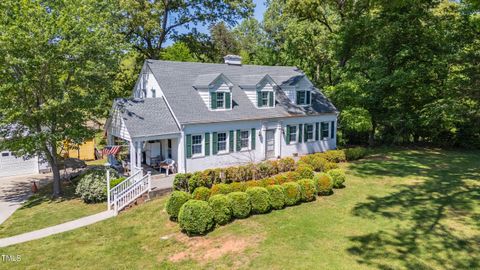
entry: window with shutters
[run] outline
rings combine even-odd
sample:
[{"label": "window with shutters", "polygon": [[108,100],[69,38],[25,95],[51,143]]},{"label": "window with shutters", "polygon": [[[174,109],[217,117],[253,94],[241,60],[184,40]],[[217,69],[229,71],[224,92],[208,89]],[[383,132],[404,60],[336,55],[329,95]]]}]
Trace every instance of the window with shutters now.
[{"label": "window with shutters", "polygon": [[192,146],[191,144],[192,150],[192,156],[199,156],[203,155],[203,146],[202,148],[203,136],[201,135],[192,135]]},{"label": "window with shutters", "polygon": [[314,125],[312,124],[305,124],[305,131],[306,131],[305,135],[305,139],[308,141],[313,141],[314,139]]},{"label": "window with shutters", "polygon": [[227,152],[227,133],[223,132],[224,133],[218,133],[218,137],[217,148],[219,153],[223,153]]},{"label": "window with shutters", "polygon": [[311,103],[311,91],[305,90],[298,90],[296,95],[296,104],[299,105],[310,105]]},{"label": "window with shutters", "polygon": [[289,142],[296,142],[297,138],[297,126],[289,126]]},{"label": "window with shutters", "polygon": [[241,131],[240,134],[240,146],[241,150],[245,150],[248,149],[249,145],[249,131]]},{"label": "window with shutters", "polygon": [[261,106],[264,107],[268,106],[268,104],[269,92],[264,92],[266,91],[262,92],[261,93]]},{"label": "window with shutters", "polygon": [[329,135],[329,123],[327,122],[322,122],[321,125],[321,137],[322,141],[324,139],[328,139]]},{"label": "window with shutters", "polygon": [[216,94],[217,98],[216,103],[217,103],[216,105],[217,109],[224,109],[225,107],[225,93],[223,92],[217,92]]}]

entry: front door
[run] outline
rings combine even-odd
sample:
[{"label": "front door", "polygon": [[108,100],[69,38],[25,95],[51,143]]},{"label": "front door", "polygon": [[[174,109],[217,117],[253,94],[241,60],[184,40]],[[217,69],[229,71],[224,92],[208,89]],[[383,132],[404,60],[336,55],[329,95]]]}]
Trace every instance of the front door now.
[{"label": "front door", "polygon": [[265,143],[266,151],[266,159],[273,158],[275,157],[275,130],[273,129],[271,130],[266,130],[266,145]]}]

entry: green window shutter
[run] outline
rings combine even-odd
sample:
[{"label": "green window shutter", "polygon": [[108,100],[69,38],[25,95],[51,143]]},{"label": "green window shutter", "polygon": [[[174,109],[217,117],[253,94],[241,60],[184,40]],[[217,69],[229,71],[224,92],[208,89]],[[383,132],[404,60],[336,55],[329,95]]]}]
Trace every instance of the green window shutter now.
[{"label": "green window shutter", "polygon": [[212,155],[216,155],[218,152],[218,134],[217,132],[213,132],[212,135]]},{"label": "green window shutter", "polygon": [[290,142],[290,127],[288,124],[286,127],[286,131],[285,135],[286,134],[285,138],[286,144],[289,144]]},{"label": "green window shutter", "polygon": [[304,137],[303,135],[304,139],[304,142],[307,142],[308,138],[307,137],[307,124],[305,124],[304,127]]},{"label": "green window shutter", "polygon": [[256,130],[257,129],[253,128],[251,130],[251,149],[254,150],[255,150],[256,144]]},{"label": "green window shutter", "polygon": [[205,133],[205,156],[209,156],[210,154],[210,133]]},{"label": "green window shutter", "polygon": [[192,154],[192,138],[190,134],[188,135],[186,135],[186,156],[187,158],[191,158]]},{"label": "green window shutter", "polygon": [[228,109],[232,108],[231,103],[231,94],[230,92],[226,92],[225,95],[225,108]]},{"label": "green window shutter", "polygon": [[306,94],[306,104],[310,104],[311,102],[311,91],[307,91],[305,92]]},{"label": "green window shutter", "polygon": [[302,129],[303,125],[301,124],[299,124],[298,131],[298,142],[302,142],[302,135],[303,127]]},{"label": "green window shutter", "polygon": [[318,121],[315,125],[315,140],[317,140],[318,142],[319,138],[319,132],[320,132],[319,128],[319,124]]},{"label": "green window shutter", "polygon": [[217,109],[217,93],[215,92],[210,92],[211,102],[211,109]]},{"label": "green window shutter", "polygon": [[331,133],[330,133],[332,140],[335,136],[335,121],[331,121],[331,127],[330,125],[331,131]]},{"label": "green window shutter", "polygon": [[269,106],[272,107],[274,106],[274,98],[273,100],[274,94],[272,90],[268,95],[269,95]]},{"label": "green window shutter", "polygon": [[261,95],[261,91],[257,91],[257,107],[262,107]]},{"label": "green window shutter", "polygon": [[236,151],[240,151],[241,147],[240,132],[240,130],[236,130]]},{"label": "green window shutter", "polygon": [[230,131],[229,132],[229,152],[234,152],[234,131],[232,130]]},{"label": "green window shutter", "polygon": [[299,103],[300,97],[299,99],[300,95],[300,92],[298,91],[296,91],[296,104],[299,105]]}]

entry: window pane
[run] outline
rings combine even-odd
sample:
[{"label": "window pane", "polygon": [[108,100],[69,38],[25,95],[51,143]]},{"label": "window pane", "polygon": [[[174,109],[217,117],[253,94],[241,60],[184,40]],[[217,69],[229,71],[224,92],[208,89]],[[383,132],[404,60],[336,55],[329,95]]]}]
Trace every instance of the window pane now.
[{"label": "window pane", "polygon": [[327,138],[328,138],[328,131],[329,133],[328,128],[328,123],[326,122],[322,122],[321,125],[321,135],[322,139]]},{"label": "window pane", "polygon": [[226,133],[218,133],[218,141],[217,145],[218,151],[225,151],[226,149]]},{"label": "window pane", "polygon": [[267,106],[268,104],[268,92],[261,92],[261,96],[262,106]]},{"label": "window pane", "polygon": [[296,137],[297,127],[295,126],[290,126],[290,136],[289,140],[292,142],[295,142],[296,141]]},{"label": "window pane", "polygon": [[298,96],[299,100],[298,100],[297,104],[305,104],[306,102],[306,95],[305,97],[306,92],[304,91],[298,91]]},{"label": "window pane", "polygon": [[193,136],[192,137],[192,154],[201,154],[202,152],[202,136],[200,135],[195,135]]},{"label": "window pane", "polygon": [[313,130],[313,125],[309,124],[307,125],[306,126],[307,132],[306,136],[307,140],[312,140],[313,138],[314,133]]},{"label": "window pane", "polygon": [[225,96],[223,92],[218,92],[217,95],[217,108],[224,108],[224,96]]},{"label": "window pane", "polygon": [[241,146],[241,148],[248,148],[249,144],[249,132],[247,131],[241,131],[240,137],[241,141],[240,140]]}]

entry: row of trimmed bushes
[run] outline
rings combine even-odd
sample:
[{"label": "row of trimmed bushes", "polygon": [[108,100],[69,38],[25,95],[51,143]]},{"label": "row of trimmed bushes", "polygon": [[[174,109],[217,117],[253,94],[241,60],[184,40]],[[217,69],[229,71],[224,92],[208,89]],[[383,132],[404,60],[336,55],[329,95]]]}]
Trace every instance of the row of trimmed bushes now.
[{"label": "row of trimmed bushes", "polygon": [[342,170],[335,169],[327,173],[320,173],[313,176],[313,179],[304,178],[294,182],[286,182],[280,185],[278,184],[268,185],[264,187],[258,186],[249,187],[242,191],[234,191],[229,184],[218,184],[226,189],[218,189],[225,193],[215,193],[213,187],[211,190],[205,187],[200,187],[195,190],[193,194],[182,191],[174,191],[171,195],[167,202],[166,207],[167,212],[172,220],[178,220],[180,226],[187,234],[192,235],[203,234],[211,230],[215,224],[223,225],[229,222],[234,218],[245,218],[252,214],[261,214],[269,212],[271,210],[281,209],[285,207],[315,200],[317,195],[328,195],[332,194],[332,188],[337,188],[342,187],[345,180],[345,176]]},{"label": "row of trimmed bushes", "polygon": [[[277,160],[263,162],[256,164],[252,163],[244,166],[210,169],[194,173],[178,173],[175,177],[173,185],[175,190],[180,190],[192,193],[197,187],[205,187],[210,188],[216,184],[226,183],[246,182],[252,180],[268,181],[272,182],[272,178],[276,178],[275,182],[281,184],[281,183],[291,181],[291,178],[311,178],[312,171],[323,172],[338,168],[337,163],[358,159],[367,155],[367,150],[362,147],[357,147],[341,150],[331,150],[326,152],[307,155],[301,157],[299,162],[295,163],[293,159],[289,157]],[[281,177],[288,178],[288,181],[281,181]],[[289,175],[287,172],[294,173]]]}]

